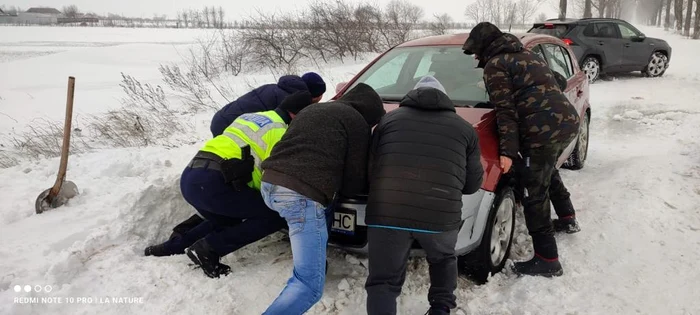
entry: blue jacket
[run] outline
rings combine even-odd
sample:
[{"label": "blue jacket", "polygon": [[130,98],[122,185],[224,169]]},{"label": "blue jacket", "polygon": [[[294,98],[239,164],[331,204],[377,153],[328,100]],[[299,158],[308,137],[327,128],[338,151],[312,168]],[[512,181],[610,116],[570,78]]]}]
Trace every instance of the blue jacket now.
[{"label": "blue jacket", "polygon": [[216,113],[212,119],[210,129],[214,137],[221,135],[226,128],[239,116],[245,113],[250,113],[266,111],[275,109],[282,101],[287,96],[295,92],[302,90],[309,90],[304,81],[298,75],[287,75],[281,77],[276,84],[267,84],[259,87],[247,93],[225,106]]}]

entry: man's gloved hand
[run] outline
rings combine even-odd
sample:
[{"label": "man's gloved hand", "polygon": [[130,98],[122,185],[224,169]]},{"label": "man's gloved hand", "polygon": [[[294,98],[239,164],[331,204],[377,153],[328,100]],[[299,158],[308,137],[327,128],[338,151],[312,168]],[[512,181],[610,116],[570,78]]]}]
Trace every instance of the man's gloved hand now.
[{"label": "man's gloved hand", "polygon": [[313,102],[313,98],[309,91],[299,91],[287,96],[277,107],[281,109],[291,113],[296,114],[304,108],[309,105]]}]

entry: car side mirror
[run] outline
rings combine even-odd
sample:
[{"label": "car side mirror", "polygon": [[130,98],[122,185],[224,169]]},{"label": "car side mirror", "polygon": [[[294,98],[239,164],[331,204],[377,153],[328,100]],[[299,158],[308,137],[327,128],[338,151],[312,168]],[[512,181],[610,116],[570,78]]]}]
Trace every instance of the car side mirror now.
[{"label": "car side mirror", "polygon": [[643,42],[645,40],[646,36],[644,34],[640,34],[642,35],[632,37],[632,40],[636,42]]},{"label": "car side mirror", "polygon": [[335,89],[336,94],[340,92],[347,84],[349,82],[341,82],[336,85],[336,91]]}]

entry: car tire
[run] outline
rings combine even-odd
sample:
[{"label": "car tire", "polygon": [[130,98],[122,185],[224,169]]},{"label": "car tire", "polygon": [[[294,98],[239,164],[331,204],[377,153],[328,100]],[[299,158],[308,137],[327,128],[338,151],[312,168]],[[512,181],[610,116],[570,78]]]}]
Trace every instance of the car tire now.
[{"label": "car tire", "polygon": [[461,273],[476,282],[482,284],[486,282],[490,274],[500,273],[509,257],[511,247],[513,242],[513,236],[515,229],[515,219],[517,205],[514,193],[510,186],[505,185],[499,190],[489,213],[481,243],[475,250],[458,257],[458,265]]},{"label": "car tire", "polygon": [[665,72],[668,66],[668,58],[663,52],[655,51],[651,56],[649,62],[641,72],[647,77],[658,77],[662,76]]},{"label": "car tire", "polygon": [[590,56],[585,58],[581,65],[581,69],[586,75],[588,79],[589,84],[595,82],[600,77],[601,71],[600,61],[595,57]]},{"label": "car tire", "polygon": [[576,145],[573,151],[564,164],[563,167],[567,169],[574,170],[579,170],[583,168],[587,157],[589,141],[590,136],[589,133],[589,129],[590,119],[588,111],[586,111],[581,121],[579,133],[576,140]]}]

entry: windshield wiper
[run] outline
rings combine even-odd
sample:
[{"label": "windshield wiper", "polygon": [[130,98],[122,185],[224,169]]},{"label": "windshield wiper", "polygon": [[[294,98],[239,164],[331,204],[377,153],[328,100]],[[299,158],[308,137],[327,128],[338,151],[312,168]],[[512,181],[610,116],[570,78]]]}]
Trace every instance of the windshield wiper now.
[{"label": "windshield wiper", "polygon": [[400,103],[402,99],[403,98],[397,97],[381,97],[382,101],[386,103]]}]

